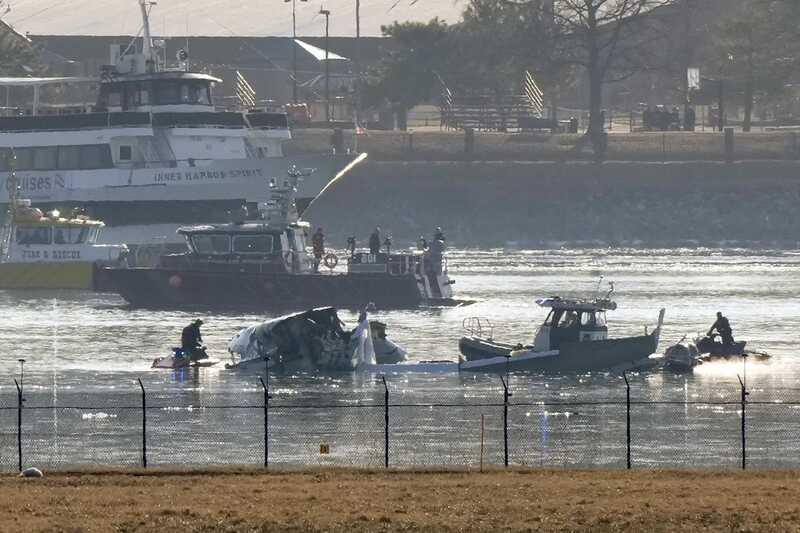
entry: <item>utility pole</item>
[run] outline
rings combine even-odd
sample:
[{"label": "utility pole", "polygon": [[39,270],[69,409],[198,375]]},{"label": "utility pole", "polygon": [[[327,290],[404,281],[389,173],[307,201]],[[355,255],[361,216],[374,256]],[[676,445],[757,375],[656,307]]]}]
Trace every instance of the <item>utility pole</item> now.
[{"label": "utility pole", "polygon": [[[296,29],[296,0],[284,0],[285,3],[292,2],[292,26],[293,30],[292,37],[292,66],[293,64],[292,74],[293,90],[292,88],[293,101],[294,105],[298,103],[297,82],[297,45],[296,40],[297,36]],[[302,2],[306,2],[309,0],[299,0]]]},{"label": "utility pole", "polygon": [[355,85],[354,127],[355,133],[355,141],[354,143],[356,151],[358,150],[358,136],[360,125],[361,84],[360,40],[360,0],[355,0],[356,16],[355,71],[356,76]]},{"label": "utility pole", "polygon": [[330,124],[330,102],[329,83],[330,79],[329,66],[329,24],[330,10],[321,8],[319,13],[325,16],[325,92],[325,110],[326,122]]},{"label": "utility pole", "polygon": [[692,39],[692,16],[691,18],[693,0],[683,0],[683,27],[684,53],[684,62],[682,70],[684,99],[684,123],[685,123],[689,108],[690,102],[690,90],[688,76],[688,71],[693,60],[694,53]]}]

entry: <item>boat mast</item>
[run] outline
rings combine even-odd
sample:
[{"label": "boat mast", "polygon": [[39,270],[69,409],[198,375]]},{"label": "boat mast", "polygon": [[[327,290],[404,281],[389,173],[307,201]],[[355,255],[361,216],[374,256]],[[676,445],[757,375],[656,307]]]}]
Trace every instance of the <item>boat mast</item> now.
[{"label": "boat mast", "polygon": [[3,229],[2,240],[0,243],[0,262],[5,261],[10,257],[10,253],[14,230],[14,223],[16,215],[19,187],[18,179],[16,173],[16,154],[13,148],[7,158],[8,164],[10,172],[6,184],[9,203],[6,218],[6,223]]},{"label": "boat mast", "polygon": [[139,0],[139,3],[143,21],[143,46],[142,51],[145,61],[145,68],[148,73],[156,70],[157,60],[153,54],[153,44],[149,19],[149,14],[148,7],[154,5],[156,2],[149,2],[146,0]]}]

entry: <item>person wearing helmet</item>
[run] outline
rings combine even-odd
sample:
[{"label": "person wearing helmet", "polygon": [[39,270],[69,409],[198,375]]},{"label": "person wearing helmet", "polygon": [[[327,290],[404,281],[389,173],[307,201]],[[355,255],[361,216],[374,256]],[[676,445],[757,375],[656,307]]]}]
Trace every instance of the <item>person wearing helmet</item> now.
[{"label": "person wearing helmet", "polygon": [[181,341],[181,348],[185,357],[189,357],[192,361],[196,361],[207,358],[206,350],[202,345],[202,339],[200,327],[204,322],[200,319],[196,319],[182,330]]},{"label": "person wearing helmet", "polygon": [[443,242],[447,240],[446,239],[443,232],[441,227],[437,227],[434,234],[433,239],[435,241],[439,240]]}]

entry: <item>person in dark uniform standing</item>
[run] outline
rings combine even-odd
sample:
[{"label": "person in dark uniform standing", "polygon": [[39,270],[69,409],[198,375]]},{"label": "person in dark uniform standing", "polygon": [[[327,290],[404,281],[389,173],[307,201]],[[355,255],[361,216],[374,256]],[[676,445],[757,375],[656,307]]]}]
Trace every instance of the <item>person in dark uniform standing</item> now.
[{"label": "person in dark uniform standing", "polygon": [[445,243],[446,239],[443,232],[441,227],[437,227],[434,233],[433,237],[433,241],[435,241],[439,240]]},{"label": "person in dark uniform standing", "polygon": [[723,345],[730,346],[734,344],[734,339],[732,335],[732,329],[727,318],[723,316],[721,312],[717,312],[717,319],[708,331],[707,336],[711,336],[715,330],[721,337]]},{"label": "person in dark uniform standing", "polygon": [[319,266],[324,256],[325,252],[324,236],[322,228],[318,227],[316,231],[312,237],[312,247],[314,258],[314,271],[317,272],[319,271]]},{"label": "person in dark uniform standing", "polygon": [[376,255],[380,253],[381,243],[380,231],[380,227],[376,227],[370,237],[369,242],[370,254]]},{"label": "person in dark uniform standing", "polygon": [[184,328],[183,327],[181,338],[181,347],[184,354],[194,361],[207,358],[206,350],[202,346],[202,339],[200,327],[203,323],[202,319],[197,319]]}]

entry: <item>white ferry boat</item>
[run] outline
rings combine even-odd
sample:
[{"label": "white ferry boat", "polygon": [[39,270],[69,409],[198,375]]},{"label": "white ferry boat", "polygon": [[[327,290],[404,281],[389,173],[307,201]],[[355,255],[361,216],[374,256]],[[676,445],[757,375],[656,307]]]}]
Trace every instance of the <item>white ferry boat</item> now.
[{"label": "white ferry boat", "polygon": [[283,155],[283,145],[291,136],[286,114],[252,110],[241,112],[218,111],[213,104],[212,89],[221,80],[209,74],[189,71],[184,53],[180,68],[168,69],[150,32],[149,16],[150,2],[139,0],[143,20],[142,39],[133,41],[128,51],[112,50],[112,66],[105,67],[100,75],[97,104],[87,112],[57,115],[38,114],[41,86],[86,81],[78,78],[2,78],[0,85],[30,86],[34,94],[32,110],[25,116],[0,117],[0,203],[8,203],[9,160],[13,151],[21,194],[44,210],[81,208],[91,218],[101,219],[108,225],[103,242],[129,244],[136,253],[149,248],[157,254],[165,244],[177,242],[175,231],[180,225],[216,220],[224,222],[228,212],[239,210],[244,203],[264,202],[269,179],[282,179],[292,167],[317,169],[298,184],[297,199],[301,210],[334,178],[346,172],[365,156],[328,153],[288,158]]}]

